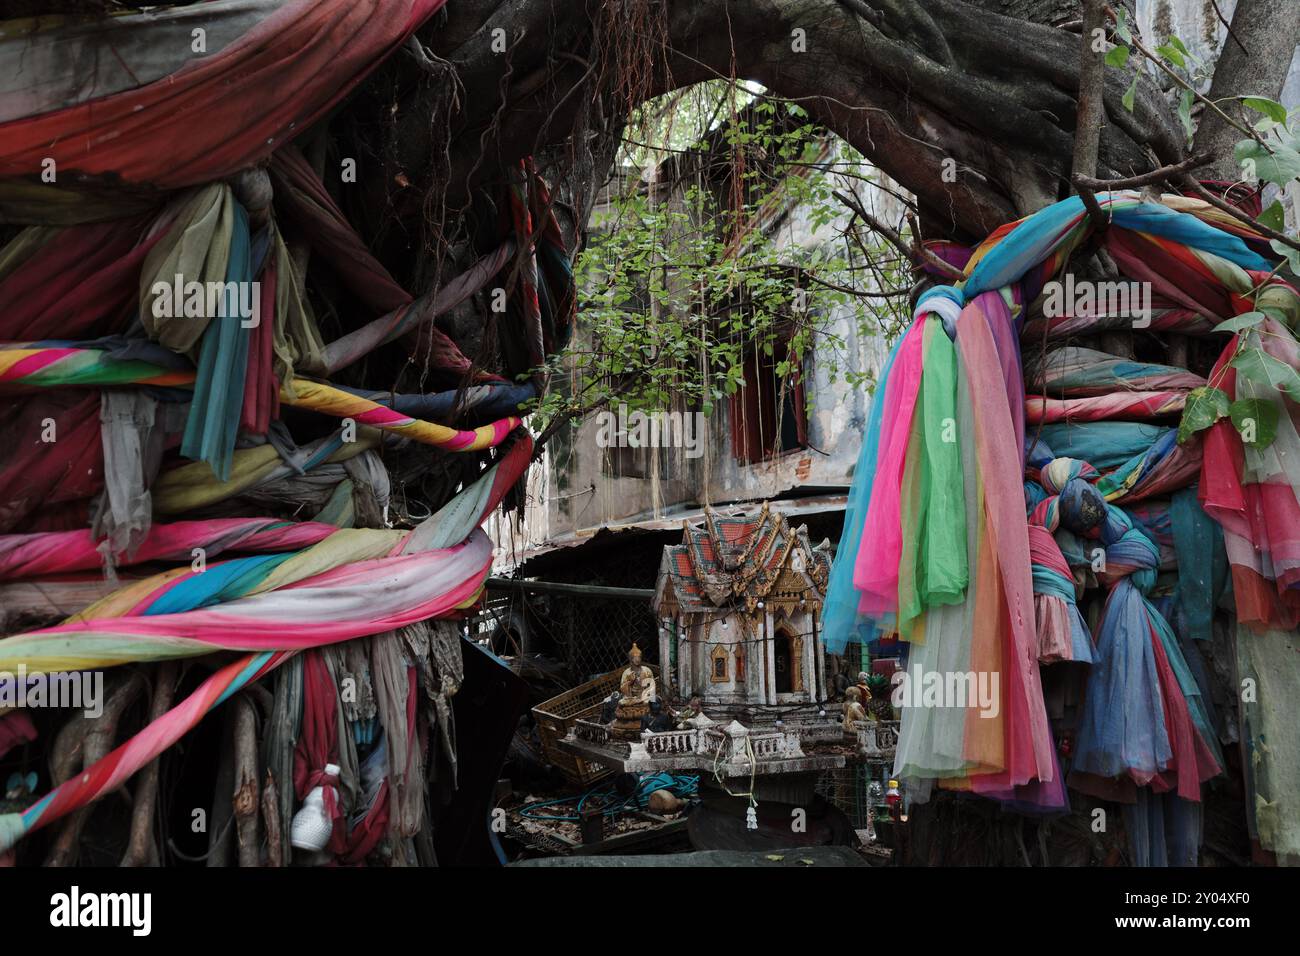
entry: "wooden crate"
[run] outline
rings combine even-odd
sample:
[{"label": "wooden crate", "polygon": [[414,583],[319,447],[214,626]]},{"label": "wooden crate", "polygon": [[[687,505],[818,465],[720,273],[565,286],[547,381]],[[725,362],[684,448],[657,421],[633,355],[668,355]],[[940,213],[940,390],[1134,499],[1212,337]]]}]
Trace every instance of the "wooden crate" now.
[{"label": "wooden crate", "polygon": [[[554,697],[533,708],[532,712],[536,721],[544,758],[548,763],[558,768],[574,783],[584,786],[610,773],[607,768],[562,750],[558,744],[569,732],[577,720],[598,717],[602,704],[618,687],[624,668],[619,668]],[[658,668],[647,664],[654,675],[658,680]]]}]

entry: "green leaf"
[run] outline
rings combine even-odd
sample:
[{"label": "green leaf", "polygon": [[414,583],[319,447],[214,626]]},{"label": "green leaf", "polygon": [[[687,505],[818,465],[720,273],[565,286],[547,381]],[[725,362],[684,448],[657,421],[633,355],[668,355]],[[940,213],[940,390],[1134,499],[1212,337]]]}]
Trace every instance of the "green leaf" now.
[{"label": "green leaf", "polygon": [[1135,98],[1138,78],[1136,74],[1123,96],[1121,101],[1124,108],[1129,112],[1133,112],[1134,108]]},{"label": "green leaf", "polygon": [[1232,422],[1245,444],[1257,449],[1267,448],[1276,438],[1279,415],[1278,403],[1254,398],[1245,398],[1232,402],[1229,411]]},{"label": "green leaf", "polygon": [[1127,23],[1127,15],[1125,10],[1121,7],[1117,12],[1116,33],[1126,44],[1132,42],[1132,37],[1131,32]]},{"label": "green leaf", "polygon": [[1189,61],[1196,62],[1197,58],[1193,55],[1180,38],[1175,35],[1171,35],[1167,41],[1178,50]]},{"label": "green leaf", "polygon": [[1259,324],[1265,320],[1266,314],[1260,311],[1250,311],[1215,325],[1213,332],[1228,332],[1235,333]]},{"label": "green leaf", "polygon": [[[1242,140],[1237,143],[1234,149],[1234,157],[1239,165],[1253,164],[1255,177],[1260,180],[1284,186],[1291,180],[1300,177],[1300,152],[1288,145],[1278,143],[1271,146],[1272,154],[1261,144],[1253,140]],[[1246,175],[1247,181],[1252,177]]]},{"label": "green leaf", "polygon": [[1207,386],[1203,386],[1191,390],[1187,396],[1183,415],[1178,428],[1177,439],[1179,444],[1185,443],[1194,434],[1209,427],[1222,418],[1229,414],[1230,400],[1227,394],[1219,389]]},{"label": "green leaf", "polygon": [[1286,258],[1293,273],[1300,275],[1300,250],[1297,250],[1285,244],[1278,240],[1271,240],[1270,247],[1273,251]]},{"label": "green leaf", "polygon": [[1280,233],[1285,227],[1285,210],[1280,200],[1275,201],[1257,217],[1259,222]]},{"label": "green leaf", "polygon": [[1242,103],[1249,108],[1265,115],[1271,120],[1278,123],[1285,123],[1287,118],[1287,110],[1285,106],[1273,100],[1262,97],[1243,97]]},{"label": "green leaf", "polygon": [[1191,115],[1191,109],[1194,98],[1192,90],[1184,90],[1180,97],[1178,107],[1178,116],[1188,141],[1192,141],[1194,130]]},{"label": "green leaf", "polygon": [[1109,66],[1119,68],[1123,68],[1127,63],[1131,52],[1129,47],[1120,45],[1112,48],[1105,56],[1105,63]]},{"label": "green leaf", "polygon": [[1247,349],[1233,359],[1232,364],[1240,374],[1251,381],[1283,391],[1289,395],[1293,401],[1300,402],[1300,374],[1293,368],[1256,347]]},{"label": "green leaf", "polygon": [[1186,68],[1186,61],[1182,53],[1175,47],[1168,44],[1157,47],[1156,52],[1163,56],[1168,60],[1181,68]]}]

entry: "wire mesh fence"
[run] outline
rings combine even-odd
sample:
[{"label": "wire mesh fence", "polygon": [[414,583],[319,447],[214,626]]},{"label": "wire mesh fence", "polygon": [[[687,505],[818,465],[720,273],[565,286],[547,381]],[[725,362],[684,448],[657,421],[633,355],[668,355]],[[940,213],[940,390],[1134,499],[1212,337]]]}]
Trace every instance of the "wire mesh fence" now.
[{"label": "wire mesh fence", "polygon": [[498,656],[530,662],[530,666],[557,669],[556,679],[570,687],[625,665],[630,647],[636,642],[646,664],[659,664],[658,626],[645,593],[630,589],[627,595],[562,593],[529,589],[543,585],[489,585],[489,595],[483,611],[470,622],[471,637],[487,643]]}]

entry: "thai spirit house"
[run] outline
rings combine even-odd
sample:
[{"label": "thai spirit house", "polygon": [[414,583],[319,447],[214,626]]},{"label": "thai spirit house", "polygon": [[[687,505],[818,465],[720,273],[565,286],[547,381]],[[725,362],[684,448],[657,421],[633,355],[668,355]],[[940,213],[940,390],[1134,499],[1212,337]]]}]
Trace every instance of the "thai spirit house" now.
[{"label": "thai spirit house", "polygon": [[702,524],[684,523],[682,544],[665,547],[652,603],[660,623],[660,656],[666,695],[685,701],[698,696],[705,712],[714,718],[737,717],[745,721],[783,711],[815,710],[827,700],[824,654],[817,630],[831,561],[829,541],[812,547],[805,527],[791,528],[784,517],[764,504],[756,515],[720,516],[706,508]]}]

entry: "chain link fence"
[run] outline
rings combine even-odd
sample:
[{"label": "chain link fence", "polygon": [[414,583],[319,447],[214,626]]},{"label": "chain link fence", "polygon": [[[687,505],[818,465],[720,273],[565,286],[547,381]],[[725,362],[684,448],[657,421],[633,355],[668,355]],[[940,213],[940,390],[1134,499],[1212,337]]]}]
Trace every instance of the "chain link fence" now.
[{"label": "chain link fence", "polygon": [[538,582],[492,582],[484,610],[470,622],[471,638],[486,643],[498,656],[518,662],[526,671],[545,672],[554,682],[568,688],[625,665],[630,647],[636,642],[647,664],[659,664],[658,625],[650,606],[649,592],[639,589],[598,588],[582,594],[579,586]]}]

